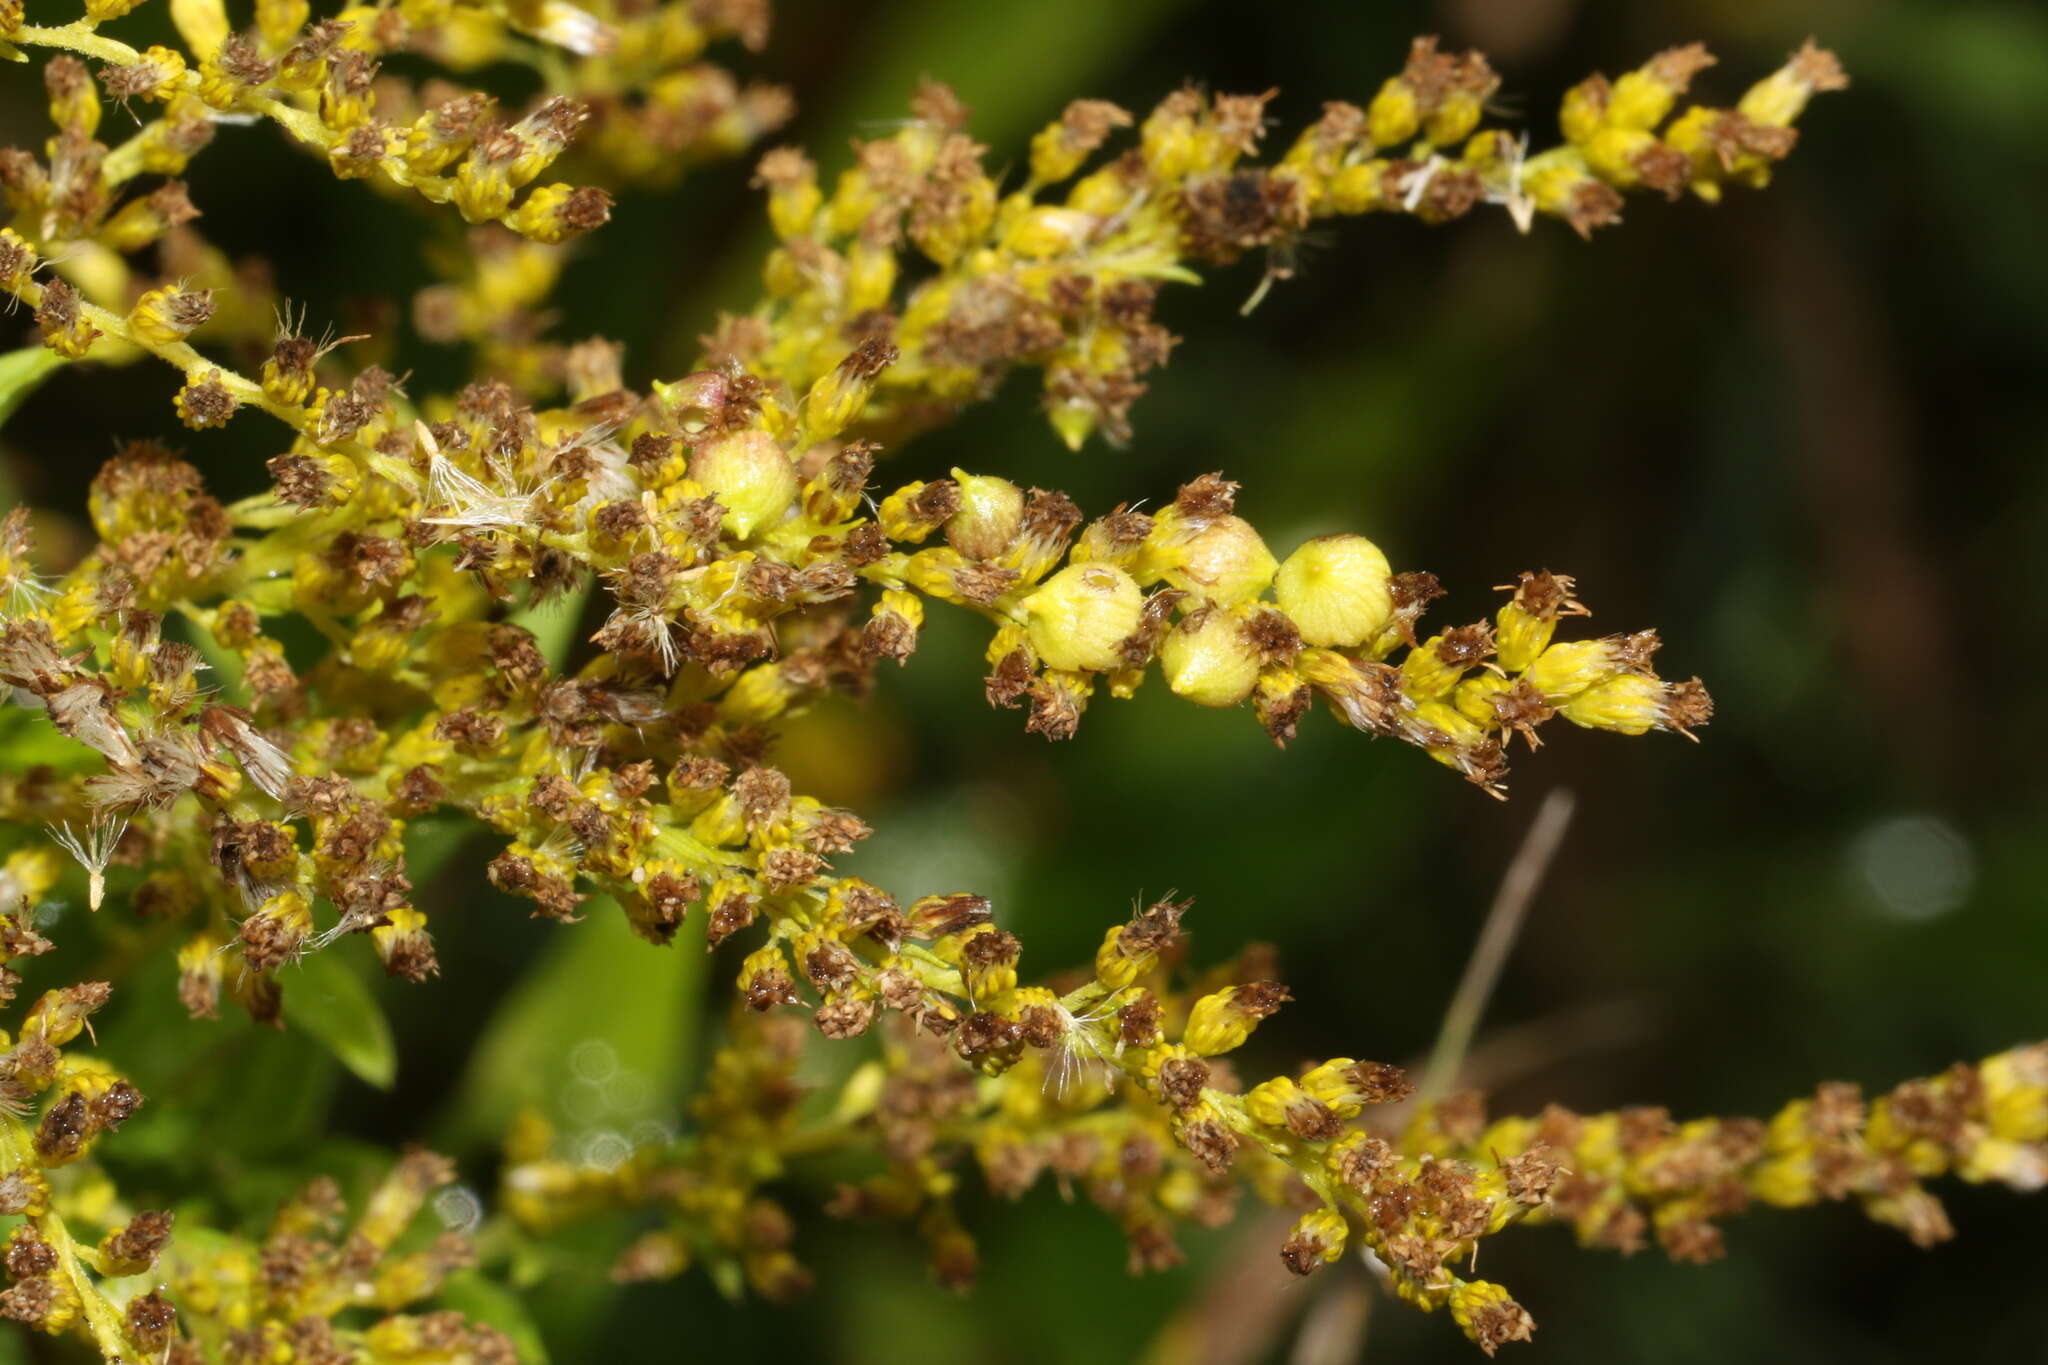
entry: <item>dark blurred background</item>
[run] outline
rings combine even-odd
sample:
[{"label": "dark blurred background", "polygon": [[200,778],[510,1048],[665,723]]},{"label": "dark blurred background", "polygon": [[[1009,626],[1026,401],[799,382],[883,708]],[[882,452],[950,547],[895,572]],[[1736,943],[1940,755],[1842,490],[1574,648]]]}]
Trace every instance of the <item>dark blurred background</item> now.
[{"label": "dark blurred background", "polygon": [[[1986,0],[1245,5],[1167,0],[779,2],[773,43],[743,69],[796,87],[799,140],[836,173],[850,137],[894,119],[921,72],[953,82],[1000,161],[1081,93],[1142,110],[1189,77],[1223,91],[1278,89],[1276,148],[1331,97],[1366,102],[1418,32],[1485,49],[1506,77],[1500,101],[1550,141],[1556,97],[1595,68],[1617,75],[1665,45],[1701,38],[1723,59],[1694,93],[1727,104],[1810,33],[1840,52],[1855,85],[1815,103],[1777,184],[1714,206],[1641,200],[1590,245],[1549,221],[1525,239],[1496,211],[1441,229],[1372,218],[1318,230],[1301,272],[1241,319],[1255,264],[1165,296],[1162,320],[1187,339],[1137,409],[1133,447],[1065,452],[1039,417],[1030,380],[895,456],[888,478],[934,477],[955,464],[1069,491],[1093,514],[1221,468],[1280,555],[1312,533],[1358,529],[1452,589],[1431,619],[1474,620],[1521,568],[1574,572],[1600,631],[1659,627],[1667,676],[1703,675],[1720,706],[1701,742],[1554,732],[1499,805],[1420,757],[1312,717],[1284,754],[1243,714],[1197,712],[1151,686],[1133,703],[1097,702],[1077,742],[1051,748],[981,701],[980,625],[937,612],[920,654],[869,702],[810,716],[782,754],[800,785],[864,811],[881,833],[846,867],[898,891],[984,890],[1040,971],[1081,961],[1139,896],[1193,894],[1196,958],[1220,960],[1250,938],[1275,943],[1297,1000],[1251,1049],[1271,1068],[1334,1053],[1407,1061],[1427,1051],[1501,873],[1547,789],[1570,787],[1578,812],[1507,969],[1475,1055],[1498,1109],[1661,1102],[1679,1113],[1765,1113],[1825,1077],[1883,1086],[2048,1033],[2048,843],[2036,759],[2048,558],[2048,387],[2038,380],[2048,333],[2048,11]],[[1473,1360],[1451,1324],[1371,1300],[1356,1261],[1290,1284],[1263,1219],[1186,1237],[1187,1267],[1133,1281],[1109,1221],[1043,1187],[1018,1207],[969,1200],[986,1267],[971,1297],[934,1287],[909,1235],[805,1215],[799,1247],[820,1285],[799,1309],[723,1303],[702,1279],[614,1292],[595,1261],[544,1279],[526,1298],[556,1360],[775,1357],[873,1362]],[[431,1137],[454,1146],[488,1205],[492,1131],[535,1085],[572,1142],[673,1124],[723,991],[701,992],[702,954],[639,947],[607,921],[560,930],[483,897],[472,851],[436,885],[445,975],[428,987],[385,991],[402,1058],[397,1088],[380,1093],[237,1021],[173,1030],[157,1052],[239,1058],[243,1108],[224,1119],[152,1118],[165,1161],[223,1121],[286,1169],[313,1153]],[[1483,1273],[1512,1287],[1542,1326],[1517,1360],[2048,1359],[2040,1201],[1945,1186],[1959,1240],[1926,1254],[1845,1207],[1737,1219],[1727,1260],[1704,1269],[1574,1250],[1563,1230],[1526,1230],[1488,1242]],[[672,195],[629,197],[570,269],[557,334],[624,340],[632,383],[679,373],[719,307],[745,307],[765,235],[745,164],[700,171]],[[346,329],[427,281],[412,208],[333,181],[266,131],[227,130],[189,177],[213,241],[269,258],[280,292]],[[175,427],[168,370],[58,374],[0,436],[8,479],[34,505],[77,515],[88,474],[118,435],[173,438],[226,495],[256,490],[279,433],[254,417],[196,438]],[[6,141],[42,138],[39,89],[13,78],[0,91]],[[403,342],[416,393],[460,374],[460,357]],[[220,1203],[253,1212],[271,1194],[253,1158]],[[289,1113],[253,1076],[297,1077]],[[814,1210],[830,1186],[822,1176],[789,1202]]]}]

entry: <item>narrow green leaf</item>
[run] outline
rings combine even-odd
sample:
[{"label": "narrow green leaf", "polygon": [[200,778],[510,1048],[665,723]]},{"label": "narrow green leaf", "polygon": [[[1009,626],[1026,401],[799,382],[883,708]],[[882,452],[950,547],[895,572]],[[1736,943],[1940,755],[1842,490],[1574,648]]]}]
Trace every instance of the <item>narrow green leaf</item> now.
[{"label": "narrow green leaf", "polygon": [[310,953],[282,978],[286,1024],[304,1029],[328,1048],[343,1065],[368,1084],[385,1090],[395,1079],[397,1059],[391,1028],[380,1003],[355,970],[336,947]]},{"label": "narrow green leaf", "polygon": [[4,426],[21,403],[54,371],[68,362],[43,346],[35,345],[0,354],[0,426]]},{"label": "narrow green leaf", "polygon": [[444,1142],[467,1144],[496,1142],[520,1108],[534,1105],[566,1134],[601,1128],[627,1133],[639,1121],[672,1116],[695,1050],[699,1000],[707,966],[696,916],[671,945],[662,948],[636,938],[615,902],[596,898],[585,905],[583,921],[559,928],[559,937],[505,999],[476,1047],[451,1112],[444,1119]]},{"label": "narrow green leaf", "polygon": [[[260,1160],[279,1159],[304,1151],[325,1129],[342,1068],[334,1053],[307,1027],[288,1028],[280,1032],[255,1024],[223,1005],[223,1050],[202,1052],[195,1083],[166,1092],[159,1116],[170,1118],[185,1114],[196,1115],[196,1133],[165,1155],[173,1161],[198,1163],[223,1183],[236,1180]],[[174,1040],[193,1037],[186,1028],[162,1023],[175,1015],[157,1014],[161,1033]],[[192,1024],[210,1031],[216,1024]],[[176,1142],[175,1123],[168,1142]]]},{"label": "narrow green leaf", "polygon": [[516,1350],[517,1359],[525,1365],[547,1365],[548,1356],[538,1328],[521,1298],[509,1289],[474,1271],[465,1271],[449,1276],[439,1295],[441,1306],[460,1312],[472,1322],[497,1329],[510,1339]]},{"label": "narrow green leaf", "polygon": [[[30,1365],[32,1358],[28,1352],[30,1333],[25,1331],[11,1331],[0,1335],[0,1365]],[[17,1219],[8,1219],[9,1223],[17,1223]]]},{"label": "narrow green leaf", "polygon": [[61,772],[78,771],[93,767],[99,756],[86,746],[57,731],[42,708],[9,706],[0,710],[0,751],[6,754],[10,768],[15,771],[26,771],[36,766],[47,765]]}]

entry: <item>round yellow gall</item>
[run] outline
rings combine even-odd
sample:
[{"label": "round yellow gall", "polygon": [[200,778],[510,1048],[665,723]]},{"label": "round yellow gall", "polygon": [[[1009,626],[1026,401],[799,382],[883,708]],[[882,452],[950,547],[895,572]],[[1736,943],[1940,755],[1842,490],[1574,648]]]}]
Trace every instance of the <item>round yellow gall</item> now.
[{"label": "round yellow gall", "polygon": [[1143,610],[1143,594],[1131,576],[1114,566],[1093,563],[1069,566],[1050,578],[1021,604],[1032,646],[1048,666],[1058,669],[1108,671],[1124,664],[1120,644],[1138,628]]},{"label": "round yellow gall", "polygon": [[1164,578],[1172,585],[1227,606],[1258,596],[1273,580],[1277,563],[1261,537],[1249,523],[1232,514],[1207,519],[1203,524],[1175,536]]},{"label": "round yellow gall", "polygon": [[1317,538],[1302,545],[1281,564],[1274,582],[1278,603],[1295,624],[1305,642],[1320,647],[1350,647],[1373,641],[1393,618],[1389,563],[1378,547],[1362,536],[1342,534]]},{"label": "round yellow gall", "polygon": [[1223,707],[1238,705],[1249,696],[1257,682],[1260,664],[1258,653],[1246,637],[1237,618],[1221,610],[1205,609],[1187,617],[1168,635],[1161,648],[1161,665],[1169,687],[1177,695],[1204,706]]},{"label": "round yellow gall", "polygon": [[1012,482],[998,477],[973,475],[956,468],[951,472],[960,492],[960,507],[944,526],[948,543],[963,555],[980,560],[1000,557],[1009,547],[1020,527],[1024,502],[1023,492]]},{"label": "round yellow gall", "polygon": [[778,443],[765,432],[745,430],[699,446],[689,460],[689,475],[726,509],[721,525],[729,534],[744,539],[779,519],[798,495],[799,483],[794,464]]}]

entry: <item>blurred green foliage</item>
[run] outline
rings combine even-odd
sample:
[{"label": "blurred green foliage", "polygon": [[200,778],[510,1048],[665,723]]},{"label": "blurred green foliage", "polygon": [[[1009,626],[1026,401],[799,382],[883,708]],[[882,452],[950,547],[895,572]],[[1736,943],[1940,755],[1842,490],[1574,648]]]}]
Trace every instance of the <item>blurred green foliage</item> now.
[{"label": "blurred green foliage", "polygon": [[[1508,77],[1503,99],[1540,124],[1570,82],[1697,37],[1725,60],[1703,87],[1730,95],[1812,31],[1842,54],[1856,85],[1815,112],[1777,185],[1715,207],[1642,203],[1590,246],[1551,224],[1522,239],[1497,212],[1438,231],[1370,220],[1327,235],[1247,320],[1253,270],[1168,296],[1161,319],[1187,339],[1137,410],[1134,447],[1064,452],[1021,385],[894,457],[903,480],[964,465],[1071,492],[1092,514],[1220,467],[1281,553],[1308,534],[1355,528],[1453,588],[1438,620],[1473,619],[1517,569],[1573,571],[1602,628],[1661,627],[1664,672],[1705,676],[1721,707],[1701,746],[1574,737],[1518,764],[1516,800],[1500,807],[1438,769],[1315,718],[1283,755],[1240,715],[1196,714],[1152,695],[1091,710],[1078,741],[1052,749],[981,702],[979,632],[958,615],[935,619],[917,658],[868,703],[814,715],[779,756],[804,789],[857,806],[880,832],[846,867],[898,892],[987,891],[1040,972],[1081,960],[1134,899],[1173,887],[1195,896],[1196,954],[1220,959],[1251,938],[1277,944],[1299,1003],[1260,1032],[1262,1061],[1341,1052],[1405,1060],[1427,1048],[1497,878],[1545,786],[1571,785],[1580,809],[1481,1038],[1500,1106],[1664,1102],[1678,1112],[1760,1113],[1827,1076],[1881,1086],[2045,1032],[2044,793],[2033,767],[2048,561],[2048,298],[2047,15],[1985,0],[1341,5],[785,0],[758,73],[794,84],[803,108],[792,134],[835,170],[850,136],[895,117],[919,73],[948,79],[976,111],[976,136],[1012,151],[1077,94],[1143,108],[1189,77],[1220,90],[1282,89],[1272,113],[1291,130],[1331,98],[1367,98],[1418,31],[1485,48]],[[373,986],[361,944],[315,958],[289,990],[294,1028],[276,1035],[235,1019],[176,1026],[172,974],[156,930],[102,916],[96,940],[70,935],[48,979],[144,963],[98,1031],[152,1101],[106,1157],[133,1198],[173,1189],[248,1221],[311,1169],[362,1170],[373,1143],[446,1142],[488,1202],[497,1134],[517,1102],[538,1101],[586,1139],[677,1125],[733,961],[637,943],[604,905],[573,928],[532,922],[485,887],[480,849],[433,829],[411,858],[441,944],[444,976],[425,987]],[[724,1303],[702,1278],[618,1292],[604,1279],[606,1228],[567,1248],[492,1247],[516,1271],[516,1296],[474,1284],[468,1303],[568,1360],[787,1355],[865,1363],[1287,1359],[1293,1319],[1364,1275],[1356,1263],[1287,1290],[1270,1227],[1211,1234],[1178,1272],[1131,1281],[1109,1222],[1042,1189],[1019,1207],[969,1203],[986,1268],[972,1298],[932,1287],[907,1236],[811,1218],[798,1243],[820,1282],[808,1312]],[[1502,1237],[1490,1266],[1543,1324],[1521,1360],[2048,1359],[2030,1287],[2048,1273],[2038,1202],[1949,1190],[1960,1241],[1922,1254],[1845,1209],[1737,1221],[1728,1260],[1705,1269],[1569,1252],[1555,1230]],[[282,292],[346,331],[390,330],[425,277],[414,211],[332,180],[262,130],[223,130],[236,149],[195,163],[193,195],[216,242],[270,259]],[[571,269],[559,330],[626,341],[633,383],[679,371],[718,308],[743,305],[766,237],[744,165],[706,170],[670,197],[629,199]],[[276,432],[251,419],[196,438],[175,430],[168,371],[63,369],[25,395],[0,357],[4,493],[76,520],[92,467],[118,436],[178,436],[223,497],[258,490]],[[1468,1361],[1472,1350],[1444,1325],[1388,1308],[1371,1313],[1365,1357]],[[0,142],[42,137],[38,91],[0,86]],[[419,392],[460,375],[461,358],[403,342]],[[1262,1325],[1241,1357],[1201,1317]],[[390,1031],[370,1030],[350,1001],[374,988]],[[820,1081],[851,1060],[819,1047]],[[7,730],[10,760],[39,741]]]}]

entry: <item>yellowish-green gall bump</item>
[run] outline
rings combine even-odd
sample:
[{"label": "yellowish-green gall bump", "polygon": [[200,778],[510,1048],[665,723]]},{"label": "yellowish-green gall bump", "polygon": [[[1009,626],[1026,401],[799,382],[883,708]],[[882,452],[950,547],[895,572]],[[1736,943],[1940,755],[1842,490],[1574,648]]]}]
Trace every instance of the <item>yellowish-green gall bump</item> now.
[{"label": "yellowish-green gall bump", "polygon": [[1246,637],[1237,618],[1225,610],[1207,609],[1185,618],[1167,637],[1161,649],[1161,662],[1168,685],[1175,694],[1200,705],[1222,707],[1238,705],[1248,697],[1258,680],[1260,661],[1257,650]]},{"label": "yellowish-green gall bump", "polygon": [[1277,563],[1257,531],[1246,521],[1232,514],[1206,519],[1174,537],[1165,557],[1166,580],[1173,586],[1227,606],[1258,596],[1273,580]]},{"label": "yellowish-green gall bump", "polygon": [[1024,502],[1023,492],[1014,484],[1004,478],[969,474],[957,468],[952,471],[960,493],[960,508],[945,525],[945,536],[951,547],[970,558],[993,559],[1005,553],[1020,528]]},{"label": "yellowish-green gall bump", "polygon": [[1304,642],[1321,647],[1352,647],[1375,640],[1393,619],[1389,563],[1380,549],[1365,537],[1353,534],[1323,536],[1303,544],[1280,565],[1274,584],[1278,603],[1294,622]]},{"label": "yellowish-green gall bump", "polygon": [[1122,664],[1122,643],[1138,628],[1143,610],[1143,594],[1129,574],[1113,566],[1092,563],[1070,566],[1055,574],[1021,604],[1032,646],[1047,665],[1056,669],[1106,671]]},{"label": "yellowish-green gall bump", "polygon": [[779,519],[794,500],[800,488],[796,470],[787,455],[771,436],[759,431],[743,431],[700,446],[689,461],[689,474],[726,510],[721,526],[729,533],[743,540]]}]

